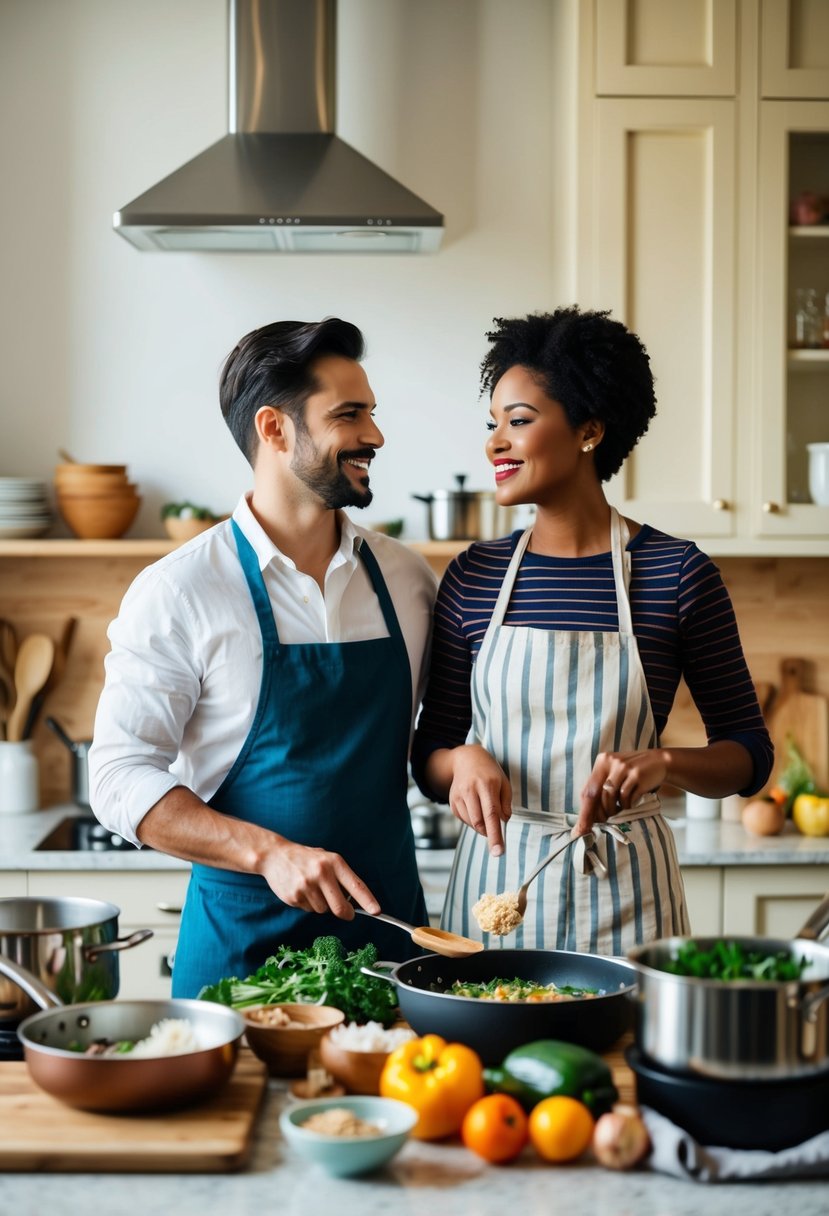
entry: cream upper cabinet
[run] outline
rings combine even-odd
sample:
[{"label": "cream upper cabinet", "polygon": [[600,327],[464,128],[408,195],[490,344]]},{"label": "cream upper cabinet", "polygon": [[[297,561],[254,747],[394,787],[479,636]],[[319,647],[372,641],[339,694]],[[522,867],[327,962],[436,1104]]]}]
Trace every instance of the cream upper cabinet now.
[{"label": "cream upper cabinet", "polygon": [[829,508],[810,501],[807,444],[829,442],[829,349],[794,350],[791,332],[796,287],[813,287],[821,313],[829,290],[829,224],[790,228],[789,204],[805,191],[829,197],[829,101],[773,101],[761,97],[768,43],[788,29],[787,71],[814,71],[829,42],[821,33],[829,0],[687,0],[583,0],[579,7],[579,100],[577,154],[577,298],[583,306],[608,309],[639,333],[652,358],[658,405],[654,423],[607,490],[612,501],[633,518],[697,542],[712,555],[824,556],[829,554]]},{"label": "cream upper cabinet", "polygon": [[725,868],[723,892],[723,933],[752,935],[787,939],[796,935],[829,890],[829,866],[820,865],[768,866],[752,866]]},{"label": "cream upper cabinet", "polygon": [[762,0],[762,31],[761,96],[765,98],[829,98],[829,3],[825,0]]},{"label": "cream upper cabinet", "polygon": [[829,442],[829,345],[803,349],[795,323],[798,290],[813,289],[819,313],[825,315],[829,290],[829,224],[799,226],[790,222],[790,201],[806,191],[829,198],[829,102],[773,101],[761,102],[758,178],[758,260],[760,279],[757,366],[759,374],[759,413],[753,435],[758,485],[754,493],[753,529],[761,537],[829,535],[829,507],[812,504],[810,497],[807,444]]},{"label": "cream upper cabinet", "polygon": [[595,275],[592,295],[641,335],[650,353],[659,409],[649,431],[608,488],[609,497],[626,514],[670,532],[704,538],[732,536],[734,529],[734,325],[736,309],[733,248],[735,237],[735,115],[732,101],[711,99],[603,100],[596,101],[596,162],[594,212]]},{"label": "cream upper cabinet", "polygon": [[729,96],[735,94],[737,77],[736,0],[596,0],[596,91],[598,95],[673,96]]}]

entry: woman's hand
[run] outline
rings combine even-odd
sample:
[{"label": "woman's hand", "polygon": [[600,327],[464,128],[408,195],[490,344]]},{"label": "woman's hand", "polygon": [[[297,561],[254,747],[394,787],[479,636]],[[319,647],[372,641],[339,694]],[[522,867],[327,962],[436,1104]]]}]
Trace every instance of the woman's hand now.
[{"label": "woman's hand", "polygon": [[450,808],[455,816],[486,838],[492,855],[500,856],[504,849],[503,824],[507,822],[511,814],[512,798],[510,782],[497,761],[479,744],[457,746],[451,752],[453,774],[448,796]]},{"label": "woman's hand", "polygon": [[599,753],[589,779],[582,791],[579,817],[573,835],[582,835],[589,831],[595,823],[604,821],[622,809],[629,809],[645,795],[659,788],[667,777],[668,757],[665,749],[657,748],[633,752],[613,753]]}]

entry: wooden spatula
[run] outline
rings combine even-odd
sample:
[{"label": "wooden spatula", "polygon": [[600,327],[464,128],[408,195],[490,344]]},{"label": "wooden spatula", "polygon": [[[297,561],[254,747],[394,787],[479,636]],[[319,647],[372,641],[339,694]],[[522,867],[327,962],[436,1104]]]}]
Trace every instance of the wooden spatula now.
[{"label": "wooden spatula", "polygon": [[781,660],[781,681],[779,693],[769,715],[769,729],[775,749],[775,763],[770,785],[775,785],[788,762],[787,737],[791,737],[812,769],[818,786],[825,786],[829,780],[829,708],[825,697],[805,691],[803,686],[807,667],[806,661],[798,658],[789,658]]}]

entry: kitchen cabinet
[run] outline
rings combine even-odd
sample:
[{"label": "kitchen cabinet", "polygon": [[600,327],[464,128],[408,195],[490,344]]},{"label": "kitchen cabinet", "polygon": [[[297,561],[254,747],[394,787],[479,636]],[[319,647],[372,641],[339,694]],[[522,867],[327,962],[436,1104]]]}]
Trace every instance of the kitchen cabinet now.
[{"label": "kitchen cabinet", "polygon": [[761,95],[765,98],[829,98],[829,7],[824,0],[762,0],[762,34]]},{"label": "kitchen cabinet", "polygon": [[829,349],[797,349],[793,319],[797,288],[814,287],[822,315],[829,287],[829,225],[789,226],[789,201],[807,190],[829,198],[829,101],[770,101],[760,103],[760,172],[758,253],[762,290],[759,301],[758,356],[760,425],[756,429],[756,466],[759,476],[753,525],[758,536],[785,537],[795,530],[800,536],[829,534],[829,507],[812,505],[809,497],[807,443],[829,441]]},{"label": "kitchen cabinet", "polygon": [[763,867],[762,876],[757,875],[757,866],[733,867],[725,868],[723,880],[723,931],[727,933],[789,938],[796,934],[829,890],[829,865]]},{"label": "kitchen cabinet", "polygon": [[683,867],[682,874],[692,933],[701,936],[717,936],[722,932],[723,920],[723,879],[724,871],[722,867]]},{"label": "kitchen cabinet", "polygon": [[[829,54],[826,40],[814,47],[829,6],[780,0],[706,0],[657,4],[647,0],[583,0],[579,7],[577,294],[582,305],[608,309],[640,334],[650,354],[659,404],[649,432],[608,487],[609,498],[625,513],[697,542],[712,555],[825,556],[829,551],[829,508],[810,503],[805,443],[829,440],[829,350],[790,352],[786,347],[795,286],[815,286],[821,308],[829,283],[829,228],[789,229],[789,201],[803,189],[829,194]],[[822,100],[773,100],[785,88]]]},{"label": "kitchen cabinet", "polygon": [[733,95],[736,90],[737,68],[737,0],[644,0],[596,0],[596,90],[599,95],[653,95],[662,96]]},{"label": "kitchen cabinet", "polygon": [[27,879],[25,873],[18,871],[0,871],[0,898],[11,898],[15,897],[26,896],[27,892]]},{"label": "kitchen cabinet", "polygon": [[171,974],[169,962],[176,945],[181,911],[189,878],[189,870],[154,871],[106,873],[97,871],[30,871],[28,877],[28,894],[35,897],[56,898],[71,896],[98,899],[116,904],[121,910],[118,927],[119,937],[126,937],[137,929],[153,929],[153,938],[120,953],[120,981],[119,996],[125,998],[165,998],[171,995]]}]

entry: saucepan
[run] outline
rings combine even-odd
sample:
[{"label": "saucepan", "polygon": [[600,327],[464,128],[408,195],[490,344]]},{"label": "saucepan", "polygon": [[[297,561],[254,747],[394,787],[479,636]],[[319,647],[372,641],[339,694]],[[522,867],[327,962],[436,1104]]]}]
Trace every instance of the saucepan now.
[{"label": "saucepan", "polygon": [[[794,939],[741,936],[664,938],[630,951],[627,956],[638,972],[635,1029],[638,1048],[656,1064],[675,1072],[738,1080],[754,1080],[808,1076],[829,1068],[829,947],[816,940],[829,927],[829,899],[827,895]],[[797,981],[777,982],[754,980],[727,981],[676,975],[664,970],[665,964],[676,958],[680,948],[692,940],[702,950],[710,950],[720,939],[762,957],[781,954],[791,960],[805,959],[807,966]]]},{"label": "saucepan", "polygon": [[[0,971],[20,984],[44,1010],[23,1020],[17,1031],[31,1078],[41,1089],[70,1106],[98,1112],[133,1112],[180,1107],[213,1097],[231,1077],[246,1023],[240,1013],[223,1005],[201,1000],[175,999],[112,1001],[61,1005],[52,992],[33,975],[0,956]],[[97,1040],[136,1042],[147,1037],[153,1027],[165,1019],[187,1020],[200,1048],[171,1056],[131,1058],[129,1053],[109,1056],[83,1054]]]},{"label": "saucepan", "polygon": [[[48,899],[17,897],[0,899],[0,954],[32,974],[64,1003],[114,998],[119,990],[119,952],[133,947],[152,936],[152,929],[137,930],[125,938],[118,938],[119,907],[104,901],[81,898]],[[0,1024],[15,1024],[39,1007],[19,985],[9,981],[0,977]]]},{"label": "saucepan", "polygon": [[[608,1049],[631,1025],[633,1008],[631,998],[636,986],[636,972],[626,960],[568,951],[507,949],[485,950],[463,959],[452,959],[428,954],[400,964],[378,963],[375,968],[362,968],[368,974],[396,985],[401,1014],[418,1034],[435,1033],[448,1040],[464,1043],[474,1049],[486,1064],[497,1064],[514,1048],[537,1039],[552,1038],[579,1044],[598,1052]],[[459,996],[448,991],[456,980],[474,983],[487,982],[499,977],[596,990],[600,994],[551,1002],[508,1002]]]}]

